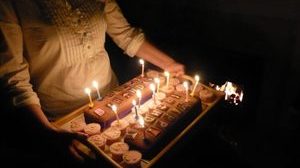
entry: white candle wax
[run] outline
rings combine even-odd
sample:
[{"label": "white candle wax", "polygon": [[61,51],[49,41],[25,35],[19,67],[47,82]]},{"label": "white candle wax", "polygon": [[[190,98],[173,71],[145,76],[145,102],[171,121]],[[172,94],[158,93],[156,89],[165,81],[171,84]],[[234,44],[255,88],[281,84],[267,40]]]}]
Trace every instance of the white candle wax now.
[{"label": "white candle wax", "polygon": [[113,112],[115,113],[118,123],[120,123],[120,122],[119,119],[120,121],[117,111],[117,106],[116,105],[112,105],[111,107]]},{"label": "white candle wax", "polygon": [[138,98],[138,107],[140,110],[141,102],[142,94],[141,90],[137,90],[136,93],[136,94]]},{"label": "white candle wax", "polygon": [[97,92],[98,100],[101,100],[102,99],[99,91],[99,86],[97,81],[93,81],[92,84],[94,88],[95,88]]},{"label": "white candle wax", "polygon": [[156,95],[155,91],[156,89],[155,84],[151,83],[150,86],[150,88],[152,92],[152,98],[155,105],[156,103]]},{"label": "white candle wax", "polygon": [[143,59],[140,59],[139,61],[140,65],[141,63],[142,69],[141,77],[144,77],[144,65],[145,63]]},{"label": "white candle wax", "polygon": [[188,102],[188,98],[189,94],[188,95],[189,86],[187,81],[184,81],[183,85],[186,91],[186,97],[185,101]]}]

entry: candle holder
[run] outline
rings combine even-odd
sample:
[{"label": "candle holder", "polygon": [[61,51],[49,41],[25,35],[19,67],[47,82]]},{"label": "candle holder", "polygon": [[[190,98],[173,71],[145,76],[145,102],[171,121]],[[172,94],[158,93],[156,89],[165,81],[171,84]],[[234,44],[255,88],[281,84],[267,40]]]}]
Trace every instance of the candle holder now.
[{"label": "candle holder", "polygon": [[134,110],[135,110],[135,120],[138,121],[139,119],[138,111],[136,102],[134,99],[132,102]]}]

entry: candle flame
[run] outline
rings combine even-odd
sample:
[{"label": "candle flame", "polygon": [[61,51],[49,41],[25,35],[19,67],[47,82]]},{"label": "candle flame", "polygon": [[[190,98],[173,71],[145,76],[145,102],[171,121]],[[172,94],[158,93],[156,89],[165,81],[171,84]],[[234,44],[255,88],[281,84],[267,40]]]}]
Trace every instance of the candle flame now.
[{"label": "candle flame", "polygon": [[116,114],[117,112],[117,106],[115,104],[111,106],[112,112],[113,110]]},{"label": "candle flame", "polygon": [[155,84],[151,83],[150,86],[151,91],[153,91],[153,93],[156,89]]},{"label": "candle flame", "polygon": [[84,90],[86,94],[90,95],[91,91],[91,89],[89,88],[85,88]]},{"label": "candle flame", "polygon": [[95,81],[92,81],[93,88],[94,86],[97,90],[98,88],[98,82],[94,80]]},{"label": "candle flame", "polygon": [[200,76],[199,75],[195,75],[195,80],[198,81],[200,80]]},{"label": "candle flame", "polygon": [[183,84],[184,88],[187,89],[188,89],[189,86],[187,81],[184,81]]},{"label": "candle flame", "polygon": [[235,95],[236,93],[237,88],[233,86],[232,82],[227,82],[226,87],[225,85],[225,90],[226,98],[228,98],[228,96]]},{"label": "candle flame", "polygon": [[143,97],[142,96],[141,90],[137,90],[136,93],[137,97],[139,98]]},{"label": "candle flame", "polygon": [[220,86],[212,84],[212,88],[213,87],[218,91],[224,92],[225,94],[225,100],[236,105],[237,105],[242,102],[244,95],[243,90],[242,90],[236,85],[231,82],[227,81],[227,82],[220,87]]},{"label": "candle flame", "polygon": [[139,59],[139,63],[142,65],[144,65],[144,63],[145,63],[143,59]]},{"label": "candle flame", "polygon": [[133,106],[136,106],[137,103],[136,100],[133,100],[132,102]]},{"label": "candle flame", "polygon": [[170,73],[167,71],[165,71],[164,74],[167,78],[168,77],[170,76]]},{"label": "candle flame", "polygon": [[158,78],[154,78],[154,82],[156,83],[160,83],[160,79]]}]

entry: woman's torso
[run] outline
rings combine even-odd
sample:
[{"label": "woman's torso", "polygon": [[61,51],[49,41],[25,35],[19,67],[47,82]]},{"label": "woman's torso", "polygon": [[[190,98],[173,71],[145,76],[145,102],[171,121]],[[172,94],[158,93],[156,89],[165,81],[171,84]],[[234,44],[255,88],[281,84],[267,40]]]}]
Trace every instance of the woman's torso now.
[{"label": "woman's torso", "polygon": [[99,81],[101,91],[106,92],[117,84],[112,71],[108,56],[104,46],[105,39],[106,25],[103,13],[104,4],[100,1],[92,0],[16,0],[15,6],[23,34],[24,50],[24,55],[27,59],[30,71],[31,81],[40,99],[43,110],[46,112],[49,118],[56,118],[65,114],[89,101],[83,91],[84,87],[90,87],[93,80]]}]

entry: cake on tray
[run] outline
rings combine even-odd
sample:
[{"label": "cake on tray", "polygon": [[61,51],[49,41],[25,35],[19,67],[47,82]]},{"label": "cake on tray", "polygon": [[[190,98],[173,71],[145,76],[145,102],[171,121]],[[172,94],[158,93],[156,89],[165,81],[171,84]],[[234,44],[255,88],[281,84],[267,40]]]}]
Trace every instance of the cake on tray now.
[{"label": "cake on tray", "polygon": [[[151,158],[167,144],[177,135],[211,103],[215,101],[217,97],[214,92],[200,84],[195,87],[195,94],[192,96],[190,95],[191,91],[195,84],[195,81],[182,77],[171,77],[169,80],[169,87],[165,87],[167,82],[163,74],[152,70],[147,72],[145,77],[138,76],[115,89],[101,100],[94,100],[94,107],[87,107],[84,111],[84,117],[87,124],[92,123],[96,123],[100,124],[103,137],[106,137],[106,145],[110,146],[112,144],[118,142],[123,142],[129,145],[130,150],[140,151],[144,158]],[[133,108],[132,101],[138,99],[136,94],[137,90],[141,90],[141,106],[137,108]],[[155,82],[154,78],[159,78],[159,90],[153,95],[153,90],[150,89],[150,84]],[[116,140],[110,140],[107,135],[111,130],[119,131]],[[183,85],[183,81],[187,81],[191,87],[190,88],[187,93]],[[118,108],[117,112],[119,120],[117,120],[116,114],[112,109],[112,105],[116,105]]]}]

